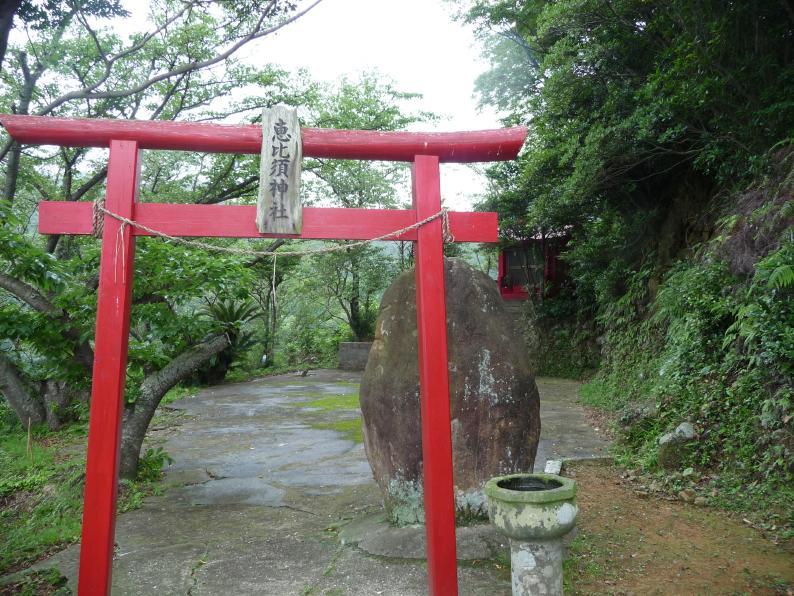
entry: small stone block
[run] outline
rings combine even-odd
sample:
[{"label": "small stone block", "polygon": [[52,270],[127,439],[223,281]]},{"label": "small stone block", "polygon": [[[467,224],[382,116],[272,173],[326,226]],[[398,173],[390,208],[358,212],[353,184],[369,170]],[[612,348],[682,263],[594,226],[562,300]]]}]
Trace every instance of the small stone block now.
[{"label": "small stone block", "polygon": [[545,466],[544,472],[548,474],[552,474],[559,475],[562,469],[562,464],[563,464],[562,460],[547,460]]}]

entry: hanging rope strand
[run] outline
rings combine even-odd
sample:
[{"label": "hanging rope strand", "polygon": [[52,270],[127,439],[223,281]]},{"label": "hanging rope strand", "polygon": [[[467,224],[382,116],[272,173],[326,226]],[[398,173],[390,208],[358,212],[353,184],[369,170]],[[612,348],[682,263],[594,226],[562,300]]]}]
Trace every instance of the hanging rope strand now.
[{"label": "hanging rope strand", "polygon": [[103,203],[98,200],[94,204],[94,235],[101,238],[102,232],[100,222],[103,218],[95,216],[100,212],[119,221],[131,227],[145,231],[154,236],[187,246],[242,256],[270,256],[274,255],[285,256],[305,256],[338,252],[380,241],[388,240],[419,228],[441,217],[442,223],[442,238],[444,242],[454,242],[454,237],[451,232],[447,208],[443,208],[438,212],[426,218],[411,225],[371,239],[352,242],[346,244],[300,251],[255,251],[215,245],[196,240],[188,240],[184,238],[167,234],[134,221],[106,209]]},{"label": "hanging rope strand", "polygon": [[104,223],[105,199],[104,195],[98,195],[93,204],[92,215],[92,224],[93,236],[99,240],[103,234]]},{"label": "hanging rope strand", "polygon": [[279,253],[273,253],[273,260],[272,283],[272,301],[274,313],[276,311],[277,305],[277,296],[276,289],[277,291],[276,282],[276,272],[277,254]]}]

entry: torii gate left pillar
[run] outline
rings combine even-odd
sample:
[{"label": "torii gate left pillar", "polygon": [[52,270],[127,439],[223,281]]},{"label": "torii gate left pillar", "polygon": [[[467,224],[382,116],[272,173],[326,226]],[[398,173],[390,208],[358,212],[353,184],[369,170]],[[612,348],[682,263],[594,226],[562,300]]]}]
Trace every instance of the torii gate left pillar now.
[{"label": "torii gate left pillar", "polygon": [[[19,143],[110,148],[105,209],[171,236],[201,236],[262,238],[255,225],[255,207],[137,203],[141,149],[164,149],[258,154],[262,140],[260,126],[231,126],[186,123],[64,119],[0,114],[0,121]],[[110,594],[120,447],[133,278],[135,237],[148,233],[125,225],[105,214],[101,258],[79,578],[79,595]],[[441,208],[439,163],[507,160],[515,158],[526,136],[526,127],[459,133],[387,133],[316,129],[302,129],[304,156],[346,159],[412,161],[413,210],[388,210],[305,208],[302,234],[293,238],[368,240],[408,226],[438,212]],[[457,595],[457,576],[442,225],[438,219],[392,240],[415,241],[420,390],[429,592],[436,596]],[[41,202],[38,227],[42,234],[90,234],[92,230],[92,207],[89,203]],[[449,213],[450,227],[456,242],[495,242],[497,238],[496,213]]]}]

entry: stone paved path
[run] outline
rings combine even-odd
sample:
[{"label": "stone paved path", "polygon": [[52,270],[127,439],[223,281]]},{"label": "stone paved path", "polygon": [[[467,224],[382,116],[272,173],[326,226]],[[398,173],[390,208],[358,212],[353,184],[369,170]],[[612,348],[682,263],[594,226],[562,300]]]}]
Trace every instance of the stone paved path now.
[{"label": "stone paved path", "polygon": [[582,408],[577,402],[579,382],[564,379],[546,378],[536,378],[541,398],[541,434],[535,464],[535,471],[543,471],[546,460],[583,459],[599,458],[608,456],[609,443],[596,432],[588,421]]},{"label": "stone paved path", "polygon": [[[164,495],[148,498],[141,509],[120,516],[117,525],[117,553],[114,565],[113,594],[221,594],[305,594],[417,595],[426,593],[426,566],[416,555],[416,541],[403,553],[397,546],[390,556],[373,556],[339,537],[338,529],[352,521],[357,523],[380,510],[378,491],[370,473],[362,445],[324,427],[330,422],[359,417],[356,410],[321,410],[305,405],[314,398],[357,393],[358,375],[337,371],[314,371],[307,377],[288,375],[209,389],[170,406],[184,412],[176,427],[154,432],[154,437],[175,460],[167,471]],[[540,382],[543,430],[537,466],[542,468],[546,458],[599,456],[605,447],[587,423],[575,400],[577,383],[543,378]],[[509,595],[509,575],[489,565],[470,561],[459,564],[460,594]],[[58,565],[73,585],[79,546],[72,546],[39,566]],[[458,548],[478,560],[505,546],[475,537],[475,547]]]}]

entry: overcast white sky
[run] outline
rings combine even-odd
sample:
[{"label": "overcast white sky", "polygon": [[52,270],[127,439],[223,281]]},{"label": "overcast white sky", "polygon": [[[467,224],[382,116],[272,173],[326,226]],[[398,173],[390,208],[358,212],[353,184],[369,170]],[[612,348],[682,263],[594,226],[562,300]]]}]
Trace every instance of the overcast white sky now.
[{"label": "overcast white sky", "polygon": [[[355,76],[362,71],[375,70],[393,79],[400,90],[423,94],[422,109],[432,111],[444,117],[432,126],[433,130],[473,130],[500,127],[497,116],[493,111],[479,112],[473,95],[475,78],[487,68],[471,29],[452,19],[452,6],[442,0],[325,0],[299,20],[246,50],[243,55],[248,63],[269,62],[288,68],[305,68],[318,80],[333,81],[344,75]],[[447,205],[455,209],[470,210],[473,197],[485,189],[485,178],[471,167],[457,164],[447,164],[442,167],[442,195]]]},{"label": "overcast white sky", "polygon": [[[437,113],[443,119],[429,126],[433,130],[442,131],[487,129],[500,127],[496,113],[491,110],[479,111],[474,96],[474,81],[486,68],[472,29],[452,19],[453,6],[443,0],[324,0],[309,13],[273,35],[249,44],[236,56],[249,64],[274,64],[286,69],[304,68],[317,80],[333,82],[345,75],[356,78],[360,72],[376,70],[392,79],[400,91],[422,93],[421,109]],[[446,205],[457,210],[470,210],[474,199],[486,189],[482,165],[443,164],[442,169],[442,197]],[[122,34],[145,28],[146,0],[126,0],[125,6],[133,15],[123,23],[114,20],[114,25]]]},{"label": "overcast white sky", "polygon": [[344,75],[355,76],[364,70],[377,70],[394,79],[403,90],[424,93],[425,108],[450,116],[450,120],[437,125],[443,130],[455,130],[468,127],[485,128],[499,125],[494,114],[477,114],[473,94],[474,79],[488,67],[482,60],[472,31],[463,24],[452,20],[452,7],[443,0],[325,0],[308,14],[243,53],[248,59],[270,62],[287,67],[305,67],[318,79],[333,81]]}]

